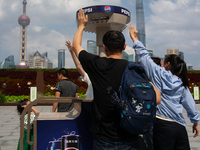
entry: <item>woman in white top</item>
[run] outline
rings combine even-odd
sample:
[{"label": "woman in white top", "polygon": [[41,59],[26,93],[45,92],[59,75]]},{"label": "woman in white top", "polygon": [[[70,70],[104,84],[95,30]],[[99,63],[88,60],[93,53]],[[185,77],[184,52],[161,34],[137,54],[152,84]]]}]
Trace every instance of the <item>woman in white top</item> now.
[{"label": "woman in white top", "polygon": [[77,69],[78,69],[78,71],[81,75],[83,77],[83,81],[87,83],[88,85],[88,87],[86,93],[86,98],[92,98],[93,100],[93,88],[90,80],[88,75],[83,69],[77,58],[74,53],[73,48],[70,41],[66,41],[66,44],[64,44],[68,47],[69,51],[70,52],[72,57]]}]

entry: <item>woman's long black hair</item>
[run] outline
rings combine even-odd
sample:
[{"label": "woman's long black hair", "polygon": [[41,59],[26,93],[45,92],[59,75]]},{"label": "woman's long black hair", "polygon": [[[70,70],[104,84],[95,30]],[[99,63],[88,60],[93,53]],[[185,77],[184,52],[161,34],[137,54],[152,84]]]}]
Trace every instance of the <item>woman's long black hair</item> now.
[{"label": "woman's long black hair", "polygon": [[177,75],[178,75],[178,74],[180,71],[181,69],[181,72],[179,76],[181,77],[183,84],[184,87],[186,87],[184,88],[189,87],[188,78],[186,63],[177,55],[172,54],[170,55],[166,55],[165,57],[164,64],[168,63],[169,61],[171,65],[170,70],[173,73],[171,74]]},{"label": "woman's long black hair", "polygon": [[24,99],[20,101],[19,101],[17,105],[17,110],[20,115],[21,115],[24,109],[25,108],[21,106],[26,105],[27,105],[27,103],[28,99]]}]

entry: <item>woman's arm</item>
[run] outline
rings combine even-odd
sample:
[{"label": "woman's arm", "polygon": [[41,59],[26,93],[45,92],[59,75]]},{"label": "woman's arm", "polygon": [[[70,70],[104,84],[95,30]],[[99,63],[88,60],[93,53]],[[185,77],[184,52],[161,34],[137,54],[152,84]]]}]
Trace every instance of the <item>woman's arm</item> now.
[{"label": "woman's arm", "polygon": [[161,93],[153,84],[154,83],[149,82],[152,84],[155,91],[156,95],[156,101],[157,105],[160,104],[161,100]]},{"label": "woman's arm", "polygon": [[66,41],[66,44],[64,44],[68,47],[70,54],[71,52],[71,55],[76,67],[77,68],[79,73],[80,73],[83,78],[84,78],[85,72],[82,67],[77,58],[75,55],[74,50],[73,52],[73,48],[70,41]]},{"label": "woman's arm", "polygon": [[[166,80],[165,77],[161,77],[163,75],[162,71],[164,71],[164,68],[162,68],[153,62],[153,61],[150,56],[150,55],[147,50],[144,46],[139,40],[138,42],[138,31],[135,29],[134,28],[132,24],[129,27],[129,33],[131,38],[134,43],[133,42],[133,47],[135,51],[136,57],[138,58],[138,62],[145,68],[147,74],[150,79],[150,81],[154,84],[156,88],[160,91],[162,90],[161,86],[162,86],[163,79]],[[162,78],[162,80],[160,79]],[[169,82],[168,80],[167,82]]]},{"label": "woman's arm", "polygon": [[195,135],[192,137],[195,137],[199,135],[199,131],[198,122],[200,120],[199,116],[199,112],[196,108],[196,104],[193,98],[193,97],[190,92],[188,88],[185,89],[184,87],[184,92],[182,97],[181,102],[183,106],[187,112],[187,116],[190,120],[192,124],[193,122],[193,128],[192,126],[193,132],[194,133],[195,131]]},{"label": "woman's arm", "polygon": [[33,111],[35,114],[36,115],[40,112],[38,110],[33,107],[32,106],[31,111]]},{"label": "woman's arm", "polygon": [[[31,107],[31,111],[33,111],[36,116],[39,112],[38,110],[33,107]],[[26,103],[28,104],[21,106],[25,108],[26,106],[30,104],[30,101],[29,101]]]}]

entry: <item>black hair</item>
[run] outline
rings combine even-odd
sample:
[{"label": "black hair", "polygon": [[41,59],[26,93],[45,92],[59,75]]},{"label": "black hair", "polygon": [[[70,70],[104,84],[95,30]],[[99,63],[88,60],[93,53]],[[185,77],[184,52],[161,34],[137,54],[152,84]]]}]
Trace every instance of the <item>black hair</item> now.
[{"label": "black hair", "polygon": [[158,57],[152,57],[152,59],[154,62],[155,63],[160,66],[161,66],[161,59]]},{"label": "black hair", "polygon": [[63,76],[68,78],[68,71],[64,68],[62,68],[57,71],[57,72],[60,76],[61,73]]},{"label": "black hair", "polygon": [[30,101],[28,99],[24,99],[20,101],[19,101],[17,105],[17,110],[20,115],[21,115],[24,109],[25,108],[21,106],[26,105],[27,105],[27,101]]},{"label": "black hair", "polygon": [[177,55],[172,54],[170,55],[166,55],[165,57],[164,64],[168,63],[169,61],[171,65],[170,66],[170,72],[171,70],[172,74],[177,75],[178,75],[178,74],[180,71],[181,69],[181,72],[179,76],[181,77],[183,84],[184,87],[186,87],[184,88],[189,87],[188,78],[186,63]]},{"label": "black hair", "polygon": [[121,32],[113,30],[111,30],[107,32],[104,35],[102,41],[103,39],[103,44],[107,47],[110,52],[121,52],[123,50],[125,42],[125,40],[124,36]]}]

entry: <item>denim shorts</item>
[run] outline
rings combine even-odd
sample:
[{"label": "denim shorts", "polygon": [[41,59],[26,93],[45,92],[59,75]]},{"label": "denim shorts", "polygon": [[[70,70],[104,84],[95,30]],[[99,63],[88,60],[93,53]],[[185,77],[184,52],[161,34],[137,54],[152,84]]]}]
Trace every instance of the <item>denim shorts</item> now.
[{"label": "denim shorts", "polygon": [[139,139],[139,137],[136,139],[126,141],[118,142],[109,141],[98,139],[100,138],[95,138],[94,136],[93,143],[93,150],[140,150]]}]

